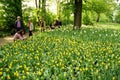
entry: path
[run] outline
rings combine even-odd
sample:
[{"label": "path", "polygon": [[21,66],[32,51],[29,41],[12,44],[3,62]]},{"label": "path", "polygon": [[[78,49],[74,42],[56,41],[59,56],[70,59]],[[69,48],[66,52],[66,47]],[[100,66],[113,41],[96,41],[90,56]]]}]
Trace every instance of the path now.
[{"label": "path", "polygon": [[[6,37],[0,38],[0,46],[2,46],[9,43],[13,42],[13,36],[8,36]],[[28,33],[27,34],[26,32],[25,37],[28,37]]]},{"label": "path", "polygon": [[2,46],[8,43],[9,43],[13,42],[13,36],[6,36],[8,37],[0,38],[0,46]]}]

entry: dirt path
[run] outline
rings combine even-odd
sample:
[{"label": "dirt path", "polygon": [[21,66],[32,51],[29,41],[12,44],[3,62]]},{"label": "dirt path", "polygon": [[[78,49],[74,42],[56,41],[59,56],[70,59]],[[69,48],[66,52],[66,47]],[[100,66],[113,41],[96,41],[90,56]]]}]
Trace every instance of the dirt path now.
[{"label": "dirt path", "polygon": [[13,36],[6,36],[8,37],[0,38],[0,46],[2,46],[8,43],[9,43],[13,42]]},{"label": "dirt path", "polygon": [[[0,46],[4,46],[6,44],[13,42],[13,36],[8,36],[6,37],[0,38]],[[24,37],[28,37],[28,33],[24,35],[26,36]]]}]

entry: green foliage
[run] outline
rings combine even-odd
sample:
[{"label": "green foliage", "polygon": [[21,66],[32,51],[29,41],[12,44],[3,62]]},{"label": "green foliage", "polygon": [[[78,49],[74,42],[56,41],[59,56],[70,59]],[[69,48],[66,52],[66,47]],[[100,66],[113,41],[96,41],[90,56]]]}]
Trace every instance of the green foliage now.
[{"label": "green foliage", "polygon": [[83,24],[88,25],[93,25],[93,23],[88,14],[86,13],[83,17]]},{"label": "green foliage", "polygon": [[4,14],[4,10],[2,8],[2,4],[0,2],[0,29],[4,28],[2,27],[4,24],[4,20],[6,19],[3,18]]},{"label": "green foliage", "polygon": [[56,15],[51,12],[48,11],[45,16],[46,20],[46,25],[49,25],[53,23],[56,18]]},{"label": "green foliage", "polygon": [[1,32],[0,30],[0,38],[3,37],[10,35],[7,31],[2,30]]},{"label": "green foliage", "polygon": [[114,22],[120,23],[120,18],[119,20],[120,16],[120,5],[119,7],[120,3],[117,5],[116,6],[114,14]]},{"label": "green foliage", "polygon": [[61,18],[63,22],[63,24],[68,24],[73,23],[74,18],[73,20],[74,16],[73,17],[74,9],[74,1],[70,0],[69,1],[63,0],[63,2],[61,2],[61,9],[62,7],[61,11],[62,13],[61,14]]},{"label": "green foliage", "polygon": [[[92,14],[93,14],[93,15],[89,15],[90,16],[92,16],[89,18],[93,18],[92,17],[93,16],[95,17],[93,17],[95,19],[90,19],[93,20],[97,21],[97,18],[99,22],[101,20],[105,18],[100,15],[102,14],[101,13],[105,15],[106,17],[107,18],[109,18],[105,20],[108,21],[112,21],[113,19],[113,13],[116,6],[115,7],[115,2],[112,0],[87,0],[83,2],[83,12],[86,11],[90,11],[91,13]],[[93,13],[95,12],[97,14],[94,14]],[[98,16],[94,16],[95,15],[96,15]]]},{"label": "green foliage", "polygon": [[115,17],[115,22],[120,23],[120,12],[117,12],[117,15]]},{"label": "green foliage", "polygon": [[105,13],[103,12],[108,11],[108,5],[106,0],[93,0],[92,3],[92,10],[96,12],[97,13]]},{"label": "green foliage", "polygon": [[[35,15],[36,16],[35,12],[36,13],[34,8],[29,7],[24,9],[23,10],[23,18],[25,25],[27,25],[28,19],[33,19]],[[36,21],[36,20],[35,19],[35,21]]]},{"label": "green foliage", "polygon": [[60,29],[56,29],[53,31],[46,32],[40,33],[39,32],[35,34],[29,39],[25,41],[17,41],[11,44],[5,45],[4,47],[0,47],[0,79],[2,80],[9,79],[14,80],[12,79],[23,80],[38,79],[43,80],[47,79],[48,80],[55,80],[59,79],[64,80],[68,79],[69,80],[96,80],[103,79],[108,80],[115,79],[119,80],[120,70],[120,57],[119,42],[120,38],[119,35],[120,30],[110,29],[101,28],[95,27],[97,28],[89,27],[90,28],[83,27],[80,31],[76,31],[72,30],[72,25],[67,25],[69,26],[65,26]]},{"label": "green foliage", "polygon": [[12,29],[14,27],[14,23],[16,19],[17,16],[19,16],[17,15],[22,16],[22,0],[2,0],[0,1],[1,3],[2,5],[3,3],[2,7],[4,11],[3,13],[4,15],[5,22],[4,26],[7,26],[4,28],[8,29]]}]

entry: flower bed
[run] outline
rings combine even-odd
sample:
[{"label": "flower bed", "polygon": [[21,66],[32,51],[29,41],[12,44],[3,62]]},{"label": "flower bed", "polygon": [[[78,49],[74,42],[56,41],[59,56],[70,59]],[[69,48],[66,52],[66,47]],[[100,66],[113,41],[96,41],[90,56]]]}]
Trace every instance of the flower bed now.
[{"label": "flower bed", "polygon": [[73,31],[71,27],[67,26],[60,29],[57,29],[53,31],[40,33],[41,34],[36,34],[29,39],[25,41],[18,41],[12,44],[5,45],[5,47],[0,47],[0,79],[3,80],[9,79],[14,80],[46,80],[44,79],[51,80],[103,80],[112,80],[112,79],[116,80],[120,79],[120,35],[120,30],[108,29],[87,28],[83,28],[79,31]]}]

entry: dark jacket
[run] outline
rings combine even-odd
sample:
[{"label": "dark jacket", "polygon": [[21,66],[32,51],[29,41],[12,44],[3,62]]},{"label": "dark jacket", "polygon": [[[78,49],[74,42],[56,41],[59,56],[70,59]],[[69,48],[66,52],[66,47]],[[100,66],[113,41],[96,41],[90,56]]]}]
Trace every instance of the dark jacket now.
[{"label": "dark jacket", "polygon": [[17,27],[17,23],[18,21],[16,19],[15,24],[15,29],[18,31],[22,29],[24,29],[23,21],[20,21],[20,23],[21,27],[19,28]]}]

